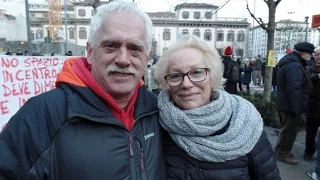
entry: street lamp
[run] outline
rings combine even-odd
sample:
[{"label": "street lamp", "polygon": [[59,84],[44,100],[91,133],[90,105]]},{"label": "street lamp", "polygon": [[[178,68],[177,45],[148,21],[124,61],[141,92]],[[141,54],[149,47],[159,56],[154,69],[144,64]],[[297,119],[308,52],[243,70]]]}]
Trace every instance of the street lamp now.
[{"label": "street lamp", "polygon": [[288,43],[287,48],[290,48],[290,44],[291,34],[291,30],[292,18],[292,14],[296,13],[294,12],[288,12],[289,15],[290,13],[290,17],[289,30],[288,39]]},{"label": "street lamp", "polygon": [[307,16],[305,17],[306,29],[305,42],[309,41],[308,40],[308,22],[309,16]]}]

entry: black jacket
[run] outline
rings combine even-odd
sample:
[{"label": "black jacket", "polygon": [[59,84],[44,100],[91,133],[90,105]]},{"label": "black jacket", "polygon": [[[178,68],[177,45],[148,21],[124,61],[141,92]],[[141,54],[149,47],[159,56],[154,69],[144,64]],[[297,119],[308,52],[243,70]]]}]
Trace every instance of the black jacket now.
[{"label": "black jacket", "polygon": [[135,124],[129,133],[122,122],[113,116],[104,100],[95,95],[89,88],[66,84],[61,84],[58,88],[32,98],[11,118],[6,127],[0,134],[0,180],[16,180],[20,179],[29,180],[91,180],[140,179],[161,180],[165,179],[165,170],[162,151],[161,132],[158,120],[159,116],[155,96],[144,87],[140,87],[134,113]]},{"label": "black jacket", "polygon": [[313,67],[308,70],[307,75],[309,83],[309,87],[310,87],[309,91],[309,95],[308,110],[308,117],[311,118],[315,118],[320,120],[320,80],[319,76],[320,72],[320,68]]},{"label": "black jacket", "polygon": [[233,160],[219,163],[215,163],[200,161],[193,158],[175,144],[175,143],[167,132],[163,130],[164,154],[168,180],[252,180],[277,180],[281,179],[279,173],[274,156],[273,150],[264,131],[254,148],[250,153]]},{"label": "black jacket", "polygon": [[299,57],[301,56],[297,52],[293,52],[284,56],[277,65],[279,67],[277,75],[277,98],[276,105],[278,110],[284,112],[293,113],[299,115],[307,112],[308,104],[308,90],[309,90],[305,67],[307,66],[307,62]]}]

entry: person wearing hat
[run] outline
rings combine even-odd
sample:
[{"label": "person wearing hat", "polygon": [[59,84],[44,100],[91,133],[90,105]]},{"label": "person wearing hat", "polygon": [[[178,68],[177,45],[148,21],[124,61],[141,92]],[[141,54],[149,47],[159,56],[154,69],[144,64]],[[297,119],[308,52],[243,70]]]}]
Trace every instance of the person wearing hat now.
[{"label": "person wearing hat", "polygon": [[276,106],[280,113],[280,119],[283,127],[280,132],[278,142],[275,149],[276,155],[277,160],[287,163],[292,164],[297,164],[297,161],[294,156],[291,150],[295,141],[299,127],[301,115],[307,112],[308,107],[309,91],[306,69],[307,63],[310,59],[315,48],[313,44],[306,42],[295,44],[293,52],[286,55],[280,60],[277,66],[279,67],[277,75],[277,95]]},{"label": "person wearing hat", "polygon": [[237,63],[232,59],[233,50],[232,50],[231,46],[227,46],[224,52],[224,56],[222,61],[224,66],[224,71],[223,76],[226,80],[225,85],[224,83],[225,91],[226,91],[231,94],[236,94],[237,92],[237,84],[239,80],[239,76],[238,79],[238,80],[232,78],[232,73],[234,70],[238,70],[237,73],[239,72]]}]

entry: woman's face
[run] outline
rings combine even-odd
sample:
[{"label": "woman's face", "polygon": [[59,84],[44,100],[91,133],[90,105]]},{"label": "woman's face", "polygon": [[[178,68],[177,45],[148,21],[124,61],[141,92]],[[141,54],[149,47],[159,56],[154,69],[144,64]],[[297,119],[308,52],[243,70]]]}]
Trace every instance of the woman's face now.
[{"label": "woman's face", "polygon": [[[205,78],[200,78],[201,82],[194,82],[189,79],[187,75],[184,76],[180,85],[173,86],[169,87],[169,91],[174,102],[182,109],[188,110],[189,109],[197,108],[204,105],[208,104],[210,102],[210,98],[212,83],[212,81],[208,71],[206,71],[206,76],[205,74],[201,75]],[[199,75],[204,72],[203,69],[198,68],[208,68],[204,61],[202,52],[194,48],[185,48],[175,52],[169,57],[168,62],[168,74],[182,73],[186,73],[190,72],[189,77],[196,79]]]}]

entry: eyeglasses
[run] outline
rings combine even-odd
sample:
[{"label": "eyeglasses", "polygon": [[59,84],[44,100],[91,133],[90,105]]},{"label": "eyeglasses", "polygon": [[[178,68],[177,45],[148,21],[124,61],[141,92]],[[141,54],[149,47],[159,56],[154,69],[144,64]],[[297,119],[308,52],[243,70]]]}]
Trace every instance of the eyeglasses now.
[{"label": "eyeglasses", "polygon": [[191,70],[189,72],[185,73],[174,73],[166,75],[164,78],[169,86],[172,87],[180,85],[183,81],[185,76],[187,76],[191,82],[200,82],[205,80],[207,76],[207,72],[210,70],[207,68],[199,68]]}]

